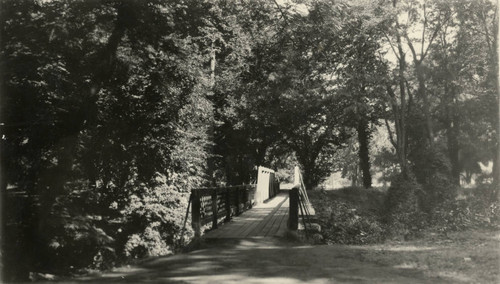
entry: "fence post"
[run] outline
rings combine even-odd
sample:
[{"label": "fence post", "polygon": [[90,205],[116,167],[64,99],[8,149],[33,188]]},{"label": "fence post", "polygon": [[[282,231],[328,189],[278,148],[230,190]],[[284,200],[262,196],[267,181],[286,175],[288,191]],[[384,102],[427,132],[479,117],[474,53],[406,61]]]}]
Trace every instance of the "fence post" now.
[{"label": "fence post", "polygon": [[240,215],[240,202],[241,188],[243,187],[239,186],[237,186],[235,192],[236,190],[236,214],[237,216]]},{"label": "fence post", "polygon": [[288,229],[291,230],[297,230],[298,228],[298,222],[299,218],[298,214],[299,208],[299,190],[300,184],[296,184],[289,192],[289,212]]},{"label": "fence post", "polygon": [[200,198],[198,190],[193,190],[191,194],[192,194],[192,227],[194,231],[196,239],[197,237],[198,239],[201,235],[201,206]]},{"label": "fence post", "polygon": [[269,186],[268,184],[269,190],[269,198],[271,198],[275,196],[274,187],[273,188],[274,182],[274,173],[270,173],[269,176]]},{"label": "fence post", "polygon": [[251,196],[249,195],[255,191],[255,188],[250,185],[246,185],[245,187],[245,191],[246,201],[248,204],[248,209],[251,209],[253,207],[252,200]]},{"label": "fence post", "polygon": [[258,204],[262,203],[263,199],[262,197],[263,193],[262,193],[264,185],[263,184],[263,167],[259,166],[257,172],[257,179],[254,197],[256,203]]},{"label": "fence post", "polygon": [[225,190],[225,207],[226,213],[225,222],[229,222],[231,218],[231,207],[230,190],[231,189],[227,188]]},{"label": "fence post", "polygon": [[212,229],[216,229],[218,226],[217,227],[218,219],[218,213],[217,194],[217,189],[215,188],[213,188],[211,193],[212,205],[213,220],[212,223]]}]

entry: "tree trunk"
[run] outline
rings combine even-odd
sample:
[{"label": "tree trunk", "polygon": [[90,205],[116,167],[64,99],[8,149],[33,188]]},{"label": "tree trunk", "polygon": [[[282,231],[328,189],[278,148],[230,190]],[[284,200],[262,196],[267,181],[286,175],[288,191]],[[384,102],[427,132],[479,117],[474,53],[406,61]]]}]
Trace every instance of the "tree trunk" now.
[{"label": "tree trunk", "polygon": [[458,144],[457,131],[456,126],[452,125],[448,129],[448,154],[450,159],[451,167],[451,181],[456,185],[460,185],[460,166],[458,160],[458,149],[459,151]]},{"label": "tree trunk", "polygon": [[[398,107],[396,96],[394,91],[390,87],[388,90],[393,98],[393,110],[396,127],[396,137],[395,146],[401,170],[401,175],[405,178],[409,178],[409,172],[407,160],[407,139],[406,122],[408,106],[406,99],[405,83],[406,69],[406,53],[403,48],[401,35],[398,31],[396,34],[397,50],[398,64],[398,74],[397,79],[400,92],[399,102],[400,100],[400,106]],[[397,9],[397,0],[392,0],[393,9]],[[396,16],[395,21],[397,27],[400,27]],[[396,50],[393,51],[396,53]]]},{"label": "tree trunk", "polygon": [[418,93],[422,99],[423,103],[423,110],[425,118],[425,124],[428,143],[430,148],[432,149],[434,144],[433,125],[431,116],[430,111],[430,104],[426,90],[424,72],[423,68],[421,63],[418,63],[415,67],[417,75],[418,83]]},{"label": "tree trunk", "polygon": [[[214,187],[217,183],[217,178],[215,177],[216,167],[215,146],[217,142],[215,135],[215,130],[216,126],[214,121],[211,121],[210,125],[209,125],[207,134],[209,141],[213,142],[213,144],[209,145],[207,151],[208,153],[214,155],[209,155],[209,158],[207,160],[207,174],[209,178],[208,182]],[[216,59],[216,55],[212,41],[211,47],[212,47],[211,51],[210,64],[210,88],[213,90],[215,86],[215,77]],[[230,179],[230,175],[227,173],[226,178]],[[231,183],[231,180],[227,180],[225,181]]]},{"label": "tree trunk", "polygon": [[451,165],[451,175],[452,183],[456,185],[460,185],[460,171],[459,158],[458,131],[457,126],[452,122],[447,130],[447,140],[448,152]]},{"label": "tree trunk", "polygon": [[401,171],[403,177],[408,178],[409,172],[408,174],[407,153],[407,142],[406,121],[407,109],[405,88],[405,84],[404,79],[406,68],[406,63],[405,54],[403,50],[401,40],[398,35],[398,50],[400,58],[399,61],[399,77],[400,99],[401,102],[400,113],[399,130],[397,139],[399,156]]},{"label": "tree trunk", "polygon": [[359,152],[358,150],[359,158],[359,165],[362,173],[363,183],[364,188],[370,188],[372,185],[372,180],[370,171],[369,148],[369,143],[370,135],[368,129],[368,122],[364,119],[359,120],[357,130],[358,134]]},{"label": "tree trunk", "polygon": [[446,84],[445,86],[445,95],[448,102],[446,107],[447,111],[446,117],[447,117],[446,125],[447,141],[447,145],[449,158],[451,166],[451,177],[452,183],[458,186],[460,185],[460,176],[459,153],[459,144],[458,140],[459,130],[459,120],[458,115],[455,108],[455,95],[454,90],[450,90]]}]

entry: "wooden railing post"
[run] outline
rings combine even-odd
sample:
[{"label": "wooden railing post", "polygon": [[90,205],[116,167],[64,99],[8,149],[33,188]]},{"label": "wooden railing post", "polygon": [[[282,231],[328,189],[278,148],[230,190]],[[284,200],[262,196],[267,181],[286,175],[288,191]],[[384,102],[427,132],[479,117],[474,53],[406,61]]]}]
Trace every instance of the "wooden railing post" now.
[{"label": "wooden railing post", "polygon": [[212,229],[216,229],[218,226],[217,227],[218,219],[218,212],[217,193],[217,189],[215,188],[213,188],[211,193],[212,205],[213,220],[212,221]]},{"label": "wooden railing post", "polygon": [[239,186],[238,187],[237,186],[235,190],[236,192],[236,214],[237,216],[240,215],[240,202],[241,188],[243,187]]},{"label": "wooden railing post", "polygon": [[254,192],[255,190],[255,188],[250,185],[246,185],[245,188],[246,203],[247,201],[248,203],[248,207],[250,210],[253,206],[252,201],[252,197],[251,199],[250,194]]},{"label": "wooden railing post", "polygon": [[225,207],[226,213],[225,222],[226,222],[230,221],[231,217],[231,203],[230,194],[231,190],[228,188],[226,188],[225,191],[224,196],[225,194]]},{"label": "wooden railing post", "polygon": [[191,194],[192,194],[192,227],[194,231],[196,239],[197,237],[198,239],[201,235],[201,206],[199,191],[200,190],[193,190]]},{"label": "wooden railing post", "polygon": [[269,180],[268,184],[269,190],[269,198],[271,198],[275,196],[273,185],[274,185],[274,173],[270,173],[269,176]]},{"label": "wooden railing post", "polygon": [[299,208],[299,188],[296,184],[289,192],[289,212],[288,229],[291,230],[297,230],[298,228],[298,222],[299,218],[298,214]]},{"label": "wooden railing post", "polygon": [[[192,226],[196,237],[201,237],[201,233],[202,227],[212,222],[212,229],[217,229],[219,218],[224,216],[226,221],[230,221],[233,215],[239,215],[248,209],[246,204],[249,200],[250,185],[242,185],[240,186],[232,186],[216,188],[197,188],[193,189],[191,194]],[[219,214],[219,207],[224,206],[226,211],[225,216]],[[225,205],[221,204],[225,200]],[[251,204],[249,204],[248,208],[251,208]],[[209,209],[211,204],[212,210]],[[235,209],[232,208],[236,205]]]}]

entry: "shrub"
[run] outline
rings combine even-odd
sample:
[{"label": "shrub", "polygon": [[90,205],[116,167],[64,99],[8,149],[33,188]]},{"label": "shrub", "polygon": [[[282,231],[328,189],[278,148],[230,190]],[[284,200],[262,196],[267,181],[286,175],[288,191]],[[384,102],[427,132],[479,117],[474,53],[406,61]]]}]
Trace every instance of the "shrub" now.
[{"label": "shrub", "polygon": [[460,230],[472,228],[488,228],[500,226],[500,203],[497,197],[498,190],[496,186],[489,184],[483,184],[476,188],[465,191],[461,197],[456,199],[450,199],[439,204],[435,209],[430,216],[430,225],[436,230],[444,232]]},{"label": "shrub", "polygon": [[344,200],[335,198],[333,192],[320,191],[311,195],[314,207],[322,229],[321,233],[324,239],[327,243],[350,244],[362,244],[375,243],[383,240],[384,236],[383,226],[378,217],[379,216],[366,214],[363,210],[358,210],[353,206]]},{"label": "shrub", "polygon": [[432,148],[424,147],[414,152],[412,159],[414,163],[412,169],[417,181],[421,186],[421,190],[416,191],[419,201],[420,208],[425,212],[429,213],[442,203],[455,198],[457,191],[457,186],[453,184],[450,179],[451,175],[451,167],[448,156],[446,154],[446,150],[442,145],[438,145]]},{"label": "shrub", "polygon": [[188,192],[182,192],[174,186],[168,185],[169,181],[165,175],[158,175],[156,179],[156,185],[151,187],[142,186],[136,196],[132,195],[125,209],[120,211],[121,215],[126,219],[123,225],[123,232],[126,237],[126,243],[124,244],[122,252],[126,258],[137,258],[149,256],[156,256],[172,254],[177,250],[181,248],[184,244],[180,244],[180,240],[185,238],[180,234],[184,233],[187,240],[193,235],[187,223],[187,230],[182,232],[183,224],[189,196]]},{"label": "shrub", "polygon": [[421,186],[412,178],[405,178],[401,176],[397,176],[392,182],[390,187],[389,187],[385,203],[386,212],[385,213],[385,222],[387,226],[387,236],[391,238],[407,238],[419,232],[425,225],[425,214],[420,211],[418,203],[418,198],[417,193],[422,191]]}]

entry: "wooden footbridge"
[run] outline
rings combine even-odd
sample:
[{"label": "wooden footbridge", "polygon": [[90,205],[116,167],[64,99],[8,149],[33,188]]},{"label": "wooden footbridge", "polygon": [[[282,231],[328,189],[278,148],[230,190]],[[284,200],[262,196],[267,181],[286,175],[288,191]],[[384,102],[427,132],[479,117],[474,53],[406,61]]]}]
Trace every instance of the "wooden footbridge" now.
[{"label": "wooden footbridge", "polygon": [[[277,237],[284,237],[287,231],[293,231],[298,229],[300,223],[307,229],[313,211],[308,199],[306,191],[300,176],[300,171],[296,167],[295,174],[295,180],[293,188],[280,191],[279,183],[275,177],[275,171],[259,166],[257,184],[225,187],[199,188],[192,191],[191,199],[192,203],[192,225],[195,232],[195,237],[209,239],[231,239]],[[303,218],[299,221],[299,215]]]},{"label": "wooden footbridge", "polygon": [[256,205],[252,209],[245,212],[238,216],[234,216],[230,222],[222,226],[216,230],[210,231],[204,237],[208,239],[221,238],[240,238],[263,237],[282,237],[285,235],[287,228],[289,205],[288,194],[281,193],[266,203]]}]

